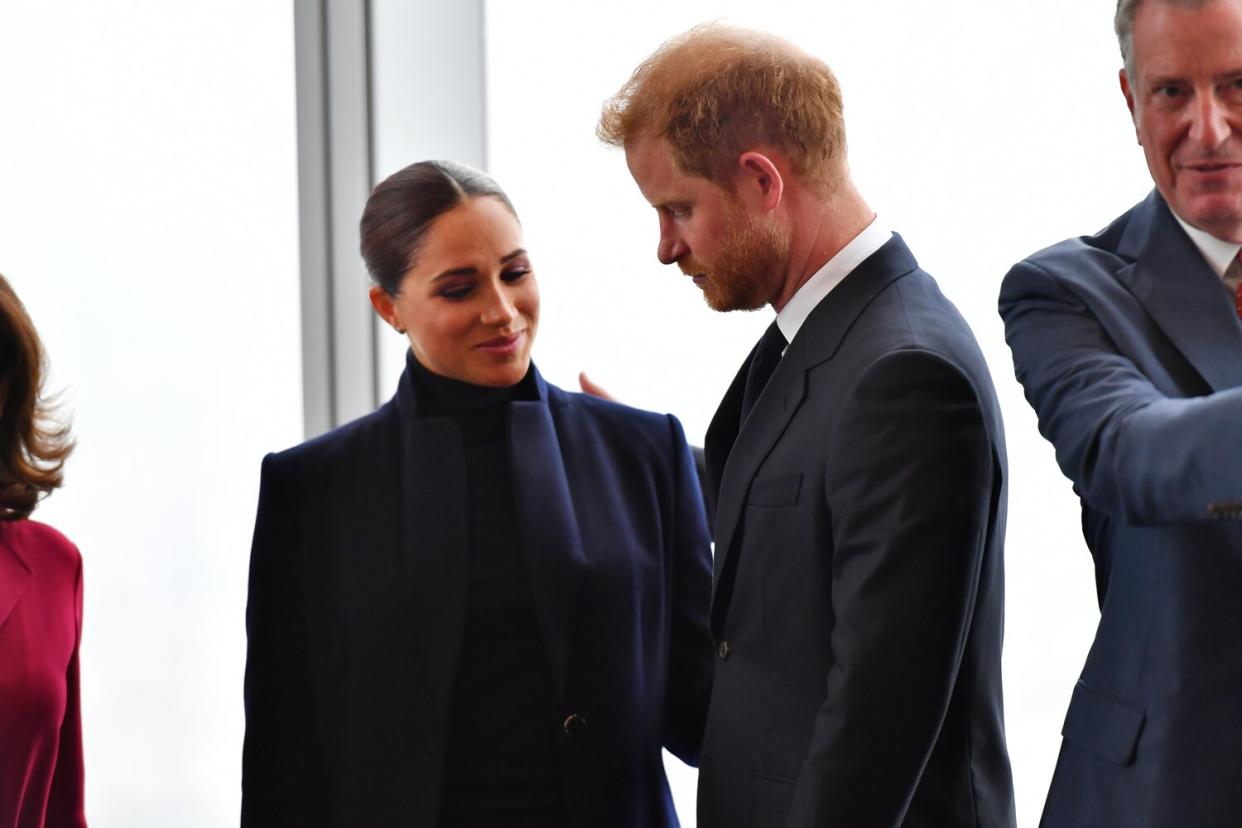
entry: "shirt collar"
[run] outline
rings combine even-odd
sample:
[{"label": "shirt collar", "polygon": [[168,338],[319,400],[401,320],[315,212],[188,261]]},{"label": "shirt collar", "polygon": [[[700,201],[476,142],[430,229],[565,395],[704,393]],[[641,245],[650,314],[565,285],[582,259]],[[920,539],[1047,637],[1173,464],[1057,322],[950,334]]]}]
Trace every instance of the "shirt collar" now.
[{"label": "shirt collar", "polygon": [[1203,257],[1218,277],[1224,279],[1227,269],[1237,257],[1242,245],[1221,240],[1198,228],[1192,226],[1174,213],[1174,217],[1190,238]]},{"label": "shirt collar", "polygon": [[881,228],[877,215],[872,222],[831,258],[799,288],[777,315],[776,322],[787,342],[791,342],[814,308],[851,272],[866,259],[882,247],[892,236],[892,232]]}]

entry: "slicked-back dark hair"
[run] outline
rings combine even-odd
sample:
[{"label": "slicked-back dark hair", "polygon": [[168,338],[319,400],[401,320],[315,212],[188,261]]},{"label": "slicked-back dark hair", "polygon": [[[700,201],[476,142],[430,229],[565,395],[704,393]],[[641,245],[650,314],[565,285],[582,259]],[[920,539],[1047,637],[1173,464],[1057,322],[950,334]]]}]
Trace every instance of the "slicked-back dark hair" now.
[{"label": "slicked-back dark hair", "polygon": [[40,499],[61,485],[63,464],[73,448],[68,425],[55,423],[51,418],[52,411],[41,394],[43,374],[43,349],[35,328],[24,307],[5,278],[0,275],[0,520],[15,520],[28,517]]},{"label": "slicked-back dark hair", "polygon": [[506,194],[489,175],[468,165],[450,161],[422,161],[407,166],[377,184],[367,201],[360,223],[361,253],[371,278],[391,296],[399,293],[401,281],[412,265],[423,244],[429,227],[436,218],[472,198],[485,197],[497,198],[516,217],[516,212]]}]

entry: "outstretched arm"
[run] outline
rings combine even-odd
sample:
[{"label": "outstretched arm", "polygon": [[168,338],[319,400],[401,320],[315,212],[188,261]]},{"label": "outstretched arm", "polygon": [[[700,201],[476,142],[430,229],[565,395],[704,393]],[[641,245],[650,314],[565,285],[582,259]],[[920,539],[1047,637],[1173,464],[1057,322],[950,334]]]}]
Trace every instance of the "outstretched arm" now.
[{"label": "outstretched arm", "polygon": [[1079,495],[1094,508],[1133,525],[1151,525],[1180,521],[1242,516],[1242,387],[1193,398],[1167,397],[1115,344],[1096,315],[1065,283],[1026,261],[1011,269],[1004,282],[999,300],[1019,381],[1037,414],[1041,433],[1053,443],[1060,468],[1074,483]]}]

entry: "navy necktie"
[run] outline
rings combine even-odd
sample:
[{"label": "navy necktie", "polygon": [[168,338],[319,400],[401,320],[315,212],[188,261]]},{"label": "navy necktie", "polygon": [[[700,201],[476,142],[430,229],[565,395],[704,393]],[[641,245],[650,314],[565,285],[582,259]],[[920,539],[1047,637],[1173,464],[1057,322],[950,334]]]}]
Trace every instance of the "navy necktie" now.
[{"label": "navy necktie", "polygon": [[774,321],[765,332],[759,341],[750,364],[744,389],[740,422],[743,424],[779,362],[787,341]]}]

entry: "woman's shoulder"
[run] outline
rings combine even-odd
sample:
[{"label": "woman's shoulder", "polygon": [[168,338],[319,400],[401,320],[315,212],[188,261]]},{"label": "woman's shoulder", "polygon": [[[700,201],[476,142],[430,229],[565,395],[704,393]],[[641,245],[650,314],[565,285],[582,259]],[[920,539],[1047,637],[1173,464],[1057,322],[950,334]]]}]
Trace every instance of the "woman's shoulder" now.
[{"label": "woman's shoulder", "polygon": [[631,423],[649,427],[667,429],[671,415],[633,407],[623,403],[580,392],[570,391],[548,383],[548,403],[554,407],[562,406],[581,416],[622,423]]},{"label": "woman's shoulder", "polygon": [[372,412],[291,447],[268,454],[268,461],[282,466],[292,465],[299,467],[327,464],[344,459],[352,459],[360,452],[365,452],[370,448],[382,448],[387,446],[395,435],[391,421],[396,415],[396,406],[390,401]]},{"label": "woman's shoulder", "polygon": [[594,430],[623,441],[639,440],[660,451],[667,451],[671,441],[676,448],[685,443],[684,432],[680,423],[674,415],[649,411],[578,392],[571,392],[548,384],[548,399],[550,406],[559,411],[558,420],[562,422],[577,420],[592,426]]},{"label": "woman's shoulder", "polygon": [[52,526],[30,519],[0,522],[0,540],[9,545],[32,568],[43,570],[50,566],[72,570],[76,570],[81,560],[79,550],[66,536]]}]

